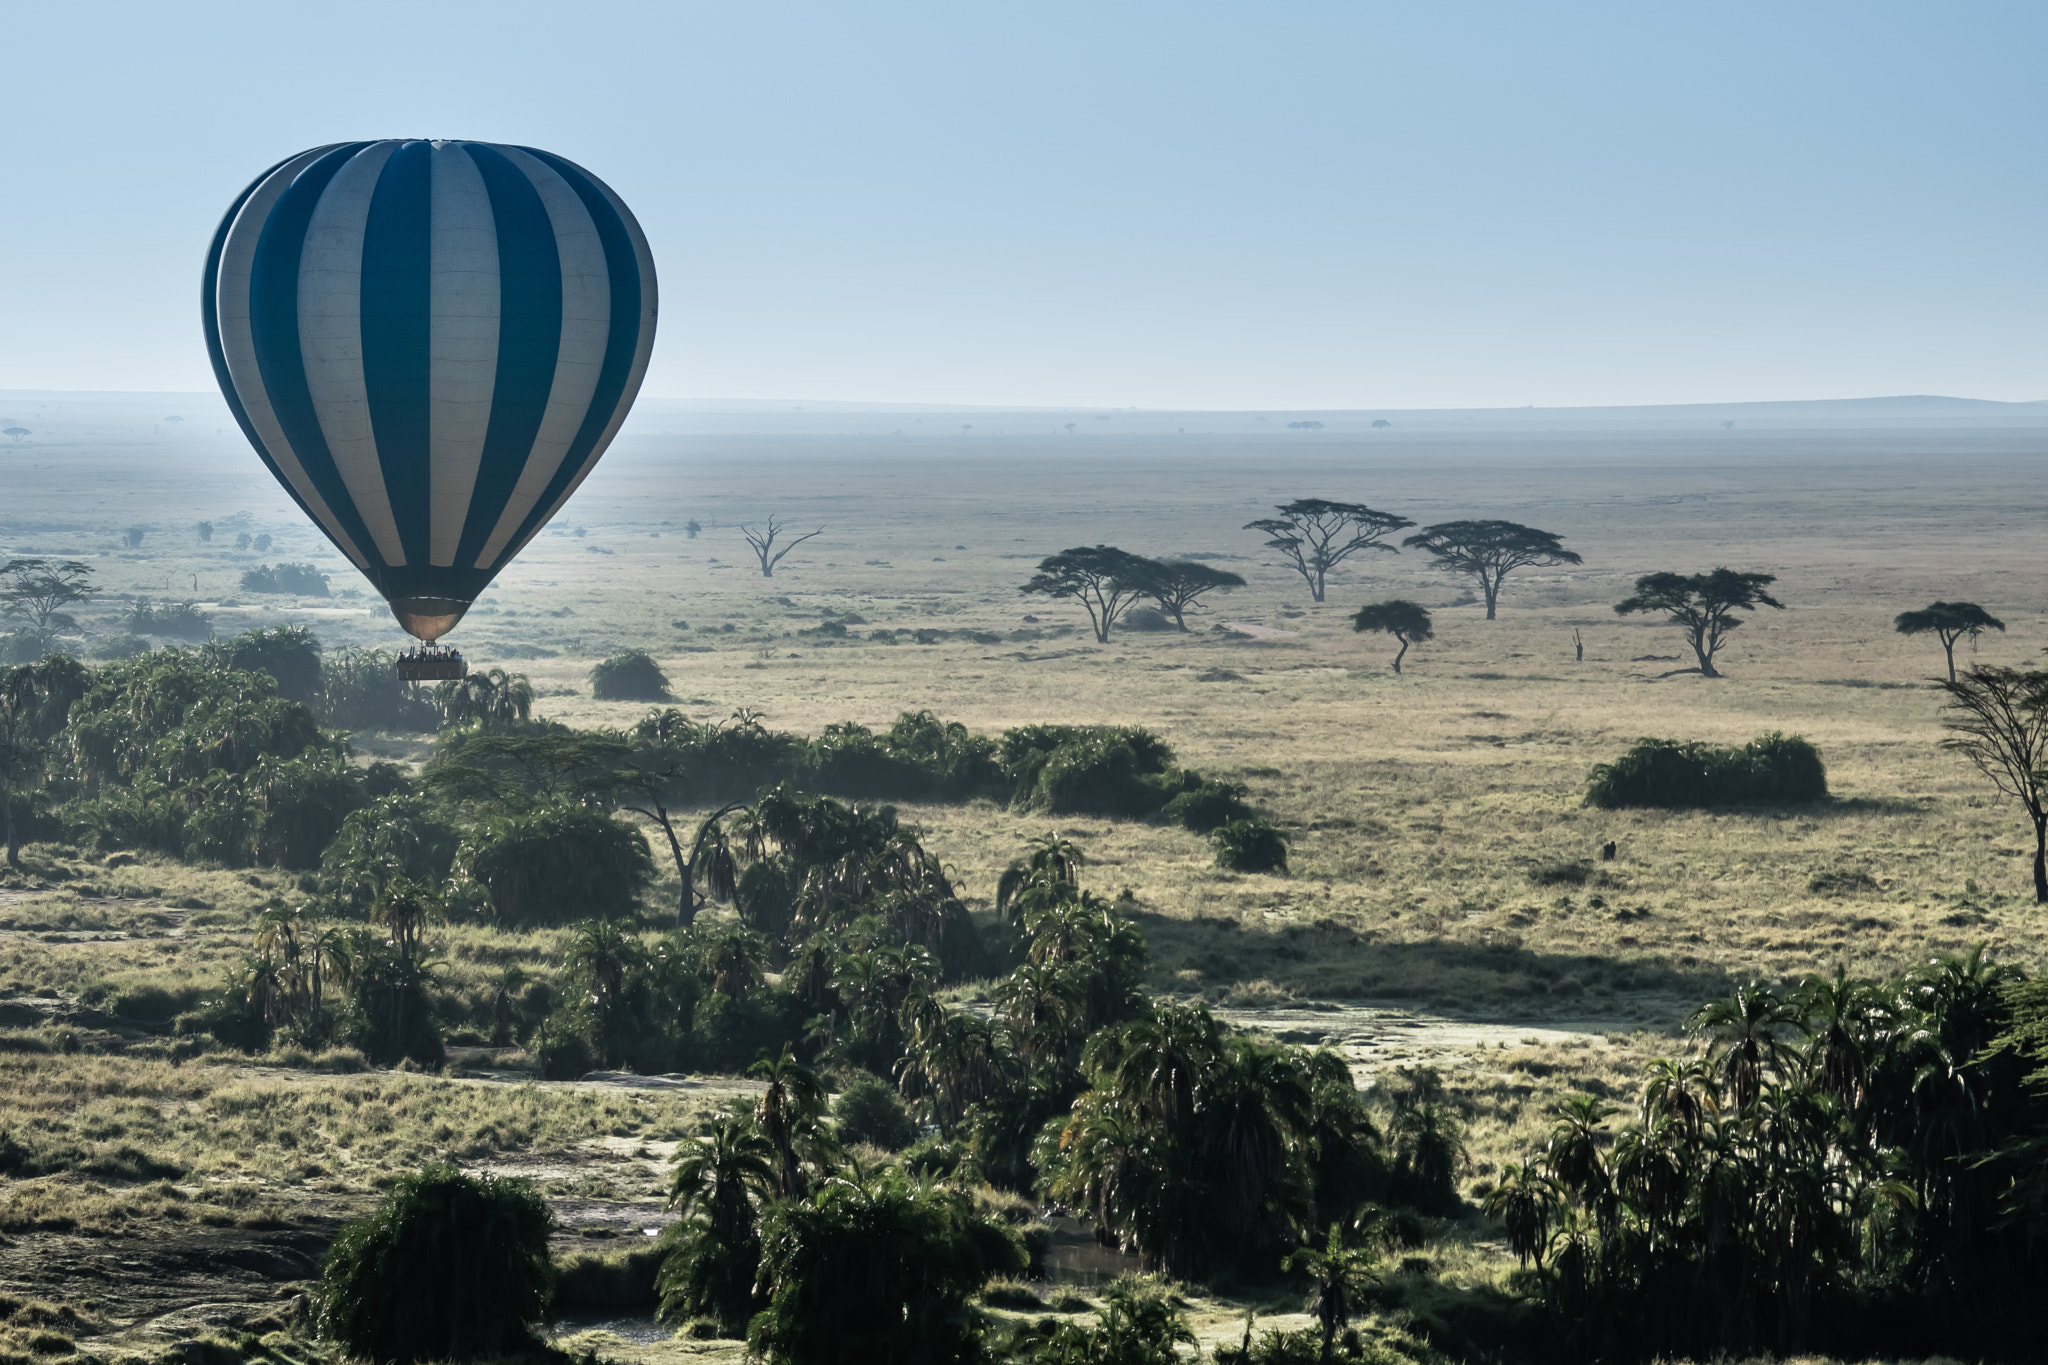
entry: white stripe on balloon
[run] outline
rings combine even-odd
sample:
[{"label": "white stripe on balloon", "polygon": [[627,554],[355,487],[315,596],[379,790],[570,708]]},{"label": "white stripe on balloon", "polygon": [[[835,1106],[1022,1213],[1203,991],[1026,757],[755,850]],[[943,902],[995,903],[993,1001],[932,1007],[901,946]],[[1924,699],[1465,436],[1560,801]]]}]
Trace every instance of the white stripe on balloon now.
[{"label": "white stripe on balloon", "polygon": [[593,470],[628,415],[649,364],[658,311],[656,280],[651,251],[636,219],[622,200],[601,180],[585,171],[584,175],[602,193],[626,229],[634,250],[640,282],[640,324],[634,353],[626,381],[603,430],[574,477],[525,538],[511,550],[515,555],[557,514]]},{"label": "white stripe on balloon", "polygon": [[372,198],[386,163],[401,144],[386,141],[365,148],[340,169],[323,192],[309,224],[299,268],[299,326],[303,365],[311,398],[333,462],[385,564],[405,565],[406,559],[379,459],[364,375],[361,311],[362,268],[366,226]]},{"label": "white stripe on balloon", "polygon": [[501,298],[496,224],[483,178],[469,154],[457,144],[436,141],[431,151],[430,475],[430,563],[440,568],[453,565],[468,513],[490,420],[498,356]]},{"label": "white stripe on balloon", "polygon": [[369,572],[370,564],[364,553],[343,530],[334,513],[311,482],[299,458],[286,439],[268,397],[254,350],[250,303],[253,261],[261,230],[272,209],[299,173],[340,144],[330,144],[310,150],[279,167],[249,194],[226,237],[217,270],[216,314],[222,350],[238,397],[255,435],[293,490],[358,569]]},{"label": "white stripe on balloon", "polygon": [[609,272],[595,224],[574,189],[546,164],[513,146],[498,148],[535,188],[549,216],[561,262],[563,301],[561,344],[547,405],[536,438],[507,504],[479,554],[475,568],[492,568],[555,474],[586,415],[603,364],[612,303]]}]

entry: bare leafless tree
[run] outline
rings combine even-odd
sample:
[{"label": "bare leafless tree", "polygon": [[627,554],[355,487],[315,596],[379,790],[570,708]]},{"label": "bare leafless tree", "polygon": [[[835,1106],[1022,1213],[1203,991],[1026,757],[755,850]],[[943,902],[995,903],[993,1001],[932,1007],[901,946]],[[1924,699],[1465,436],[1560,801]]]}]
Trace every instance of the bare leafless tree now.
[{"label": "bare leafless tree", "polygon": [[2048,903],[2048,770],[2048,680],[2048,672],[1995,667],[1967,669],[1959,679],[1942,684],[1950,697],[1942,722],[1951,735],[1942,744],[1968,757],[2000,792],[2019,801],[2028,813],[2035,835],[2033,878],[2037,903]]},{"label": "bare leafless tree", "polygon": [[745,523],[740,526],[742,532],[759,560],[763,577],[772,577],[774,569],[789,552],[804,541],[822,533],[824,528],[787,540],[778,551],[775,547],[778,540],[788,529],[771,514],[764,526],[758,529]]}]

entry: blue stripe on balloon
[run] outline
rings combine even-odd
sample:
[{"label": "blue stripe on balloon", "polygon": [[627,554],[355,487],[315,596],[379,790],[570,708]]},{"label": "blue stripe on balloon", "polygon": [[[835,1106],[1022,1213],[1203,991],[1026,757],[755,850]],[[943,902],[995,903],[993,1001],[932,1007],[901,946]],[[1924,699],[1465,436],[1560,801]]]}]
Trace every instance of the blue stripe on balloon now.
[{"label": "blue stripe on balloon", "polygon": [[583,470],[619,404],[637,351],[641,322],[641,285],[638,259],[630,233],[604,193],[576,164],[534,147],[519,148],[558,172],[582,201],[594,223],[605,254],[610,284],[611,306],[605,356],[584,420],[553,477],[508,545],[512,550],[523,545],[565,490]]},{"label": "blue stripe on balloon", "polygon": [[288,444],[343,529],[367,555],[375,555],[375,544],[359,516],[327,446],[310,393],[303,364],[298,321],[299,270],[307,228],[318,201],[339,168],[368,143],[343,144],[302,171],[274,205],[263,224],[252,261],[250,287],[252,341],[263,385]]},{"label": "blue stripe on balloon", "polygon": [[408,565],[427,566],[430,554],[431,150],[429,143],[413,139],[391,155],[379,177],[366,218],[361,277],[362,351],[367,402],[385,486]]},{"label": "blue stripe on balloon", "polygon": [[479,168],[489,197],[496,229],[501,293],[498,353],[492,408],[478,473],[455,562],[462,567],[473,566],[510,499],[537,436],[553,384],[560,349],[563,309],[561,262],[552,222],[537,189],[509,159],[488,144],[466,143],[462,146]]}]

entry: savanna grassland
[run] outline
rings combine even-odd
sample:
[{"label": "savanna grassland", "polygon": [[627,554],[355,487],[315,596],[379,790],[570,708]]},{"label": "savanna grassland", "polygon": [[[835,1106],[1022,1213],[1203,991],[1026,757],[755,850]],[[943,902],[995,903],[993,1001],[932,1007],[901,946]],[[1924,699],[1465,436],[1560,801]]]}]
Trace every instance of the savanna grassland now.
[{"label": "savanna grassland", "polygon": [[[591,699],[591,665],[629,647],[657,657],[684,712],[708,722],[747,707],[782,732],[929,710],[984,734],[1033,723],[1142,725],[1204,775],[1240,781],[1291,842],[1288,876],[1223,873],[1203,837],[1164,824],[1032,816],[989,802],[903,807],[982,914],[1024,842],[1056,825],[1086,851],[1089,885],[1129,896],[1153,952],[1148,986],[1288,1040],[1339,1045],[1364,1083],[1417,1060],[1441,1067],[1467,1107],[1474,1184],[1541,1141],[1548,1103],[1571,1089],[1626,1097],[1643,1060],[1689,1046],[1676,1028],[1698,1002],[1743,982],[1834,970],[1875,977],[1976,944],[2032,971],[2047,957],[2022,816],[1941,741],[1938,645],[1894,634],[1892,616],[1937,599],[1978,601],[2005,622],[1974,658],[2030,664],[2048,643],[2048,502],[2035,479],[2048,429],[1871,425],[1859,429],[1502,424],[1470,432],[1448,418],[1374,433],[1096,416],[1005,420],[878,414],[831,424],[643,422],[453,636],[473,663],[526,673],[540,714],[578,727],[631,725],[647,707]],[[534,1083],[518,1049],[457,1046],[444,1076],[368,1071],[348,1053],[232,1058],[120,1038],[108,1020],[189,1008],[248,947],[257,908],[295,885],[290,873],[192,868],[152,854],[99,859],[40,844],[0,899],[0,1128],[78,1157],[59,1174],[20,1165],[0,1191],[0,1286],[24,1301],[0,1349],[53,1356],[30,1338],[57,1332],[110,1359],[202,1333],[279,1330],[324,1238],[404,1169],[436,1154],[538,1177],[562,1218],[561,1257],[660,1225],[664,1157],[746,1081]],[[83,612],[89,644],[135,596],[198,603],[222,633],[283,621],[311,626],[328,645],[399,643],[389,616],[228,438],[179,433],[109,402],[0,453],[0,554],[85,558],[104,596]],[[1558,532],[1585,563],[1512,576],[1495,619],[1416,553],[1364,555],[1336,573],[1322,605],[1242,524],[1307,495],[1364,502],[1419,522],[1497,516]],[[1707,814],[1596,810],[1582,804],[1588,772],[1644,735],[1737,744],[1774,729],[1806,736],[1824,755],[1833,800],[1820,806]],[[1092,543],[1208,562],[1249,580],[1178,630],[1122,631],[1098,646],[1077,607],[1017,593],[1041,556]],[[1673,628],[1611,610],[1641,573],[1718,567],[1773,572],[1784,609],[1746,619],[1710,682],[1689,673]],[[508,963],[548,979],[564,935],[461,926],[435,933],[449,988],[480,993]],[[1358,605],[1397,596],[1429,605],[1438,633],[1391,672],[1392,643],[1349,628]],[[1426,1249],[1445,1279],[1483,1284],[1512,1264],[1496,1234],[1477,1218]],[[248,566],[309,561],[333,576],[334,599],[259,599],[238,588]],[[1298,1298],[1195,1297],[1203,1340],[1230,1338],[1247,1304],[1297,1326]],[[810,539],[764,579],[738,529],[773,514]],[[432,736],[363,734],[358,755],[419,763]],[[646,1342],[590,1337],[614,1356],[736,1351],[733,1343]],[[648,908],[675,904],[675,875],[660,857]],[[233,548],[243,531],[274,536],[267,553]]]}]

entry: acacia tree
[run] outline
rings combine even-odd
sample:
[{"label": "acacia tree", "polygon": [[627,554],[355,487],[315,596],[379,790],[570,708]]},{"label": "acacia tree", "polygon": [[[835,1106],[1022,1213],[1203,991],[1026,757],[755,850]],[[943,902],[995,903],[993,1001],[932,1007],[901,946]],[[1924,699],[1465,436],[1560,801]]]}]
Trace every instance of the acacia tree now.
[{"label": "acacia tree", "polygon": [[1314,602],[1324,602],[1328,571],[1366,548],[1398,553],[1396,546],[1385,542],[1392,534],[1416,524],[1410,520],[1359,504],[1313,499],[1300,499],[1278,506],[1279,517],[1252,521],[1244,529],[1260,530],[1270,537],[1265,544],[1284,555],[1309,586]]},{"label": "acacia tree", "polygon": [[2048,672],[1994,667],[1969,668],[1960,678],[1943,684],[1950,696],[1942,722],[1950,734],[1942,746],[1964,754],[2004,794],[2020,802],[2031,820],[2035,837],[2033,871],[2036,903],[2048,903],[2048,770],[2048,681]]},{"label": "acacia tree", "polygon": [[1184,614],[1209,592],[1247,586],[1240,575],[1191,560],[1153,561],[1143,591],[1158,603],[1160,610],[1175,621],[1180,630],[1187,631]]},{"label": "acacia tree", "polygon": [[46,636],[58,630],[76,630],[78,622],[63,609],[92,597],[91,567],[79,561],[52,562],[41,558],[13,559],[0,568],[0,616],[25,620],[35,633]]},{"label": "acacia tree", "polygon": [[2006,630],[2004,624],[1975,603],[1938,601],[1923,609],[1900,613],[1895,619],[1895,630],[1902,635],[1936,634],[1944,646],[1949,682],[1956,682],[1956,673],[1953,652],[1955,643],[1966,636],[1973,641],[1986,629]]},{"label": "acacia tree", "polygon": [[1697,669],[1683,669],[1676,672],[1697,671],[1709,679],[1722,676],[1714,667],[1714,658],[1728,634],[1743,624],[1736,611],[1753,611],[1759,604],[1782,610],[1784,606],[1764,590],[1776,580],[1772,574],[1738,572],[1722,567],[1707,574],[1683,575],[1666,571],[1637,578],[1634,596],[1615,606],[1616,613],[1665,612],[1671,622],[1684,628],[1699,663]]},{"label": "acacia tree", "polygon": [[1489,621],[1495,618],[1498,595],[1507,574],[1522,567],[1552,567],[1583,562],[1579,554],[1563,549],[1559,535],[1504,520],[1463,520],[1432,525],[1404,539],[1403,546],[1422,549],[1433,556],[1440,567],[1478,577]]},{"label": "acacia tree", "polygon": [[1402,670],[1402,661],[1410,645],[1433,639],[1433,624],[1429,611],[1419,603],[1401,599],[1393,599],[1361,607],[1353,619],[1354,631],[1392,634],[1400,643],[1401,647],[1391,664],[1398,675]]},{"label": "acacia tree", "polygon": [[1022,593],[1077,600],[1088,611],[1097,642],[1107,644],[1115,621],[1136,602],[1149,596],[1155,562],[1111,546],[1074,547],[1042,560],[1034,577],[1019,589]]},{"label": "acacia tree", "polygon": [[740,529],[758,559],[764,577],[772,577],[774,569],[788,553],[801,543],[822,533],[824,528],[784,541],[780,550],[775,548],[777,540],[788,530],[771,513],[764,526],[757,528],[743,523]]}]

